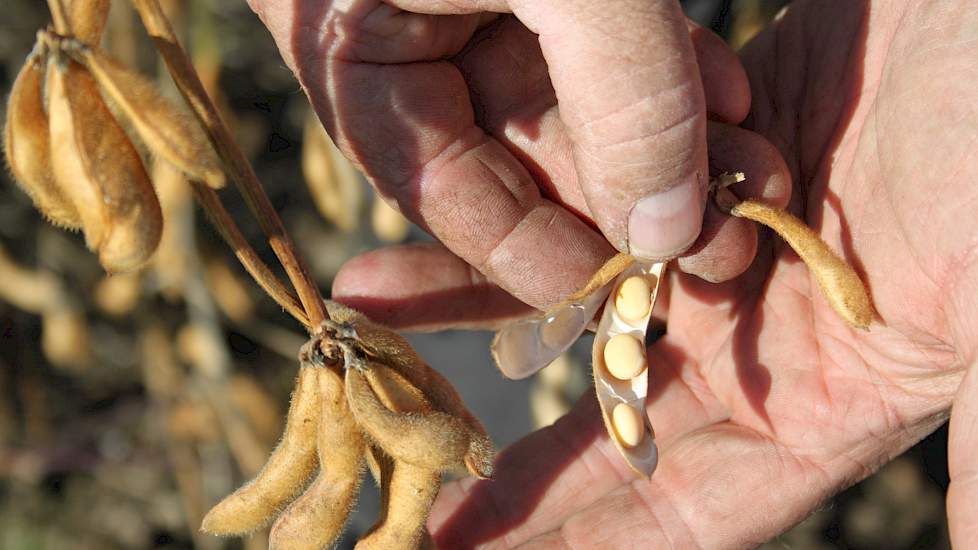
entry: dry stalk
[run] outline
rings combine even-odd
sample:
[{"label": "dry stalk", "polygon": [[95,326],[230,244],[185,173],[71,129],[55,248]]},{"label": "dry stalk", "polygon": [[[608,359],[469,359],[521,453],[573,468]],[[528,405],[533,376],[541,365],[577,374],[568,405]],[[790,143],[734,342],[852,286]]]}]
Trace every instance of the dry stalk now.
[{"label": "dry stalk", "polygon": [[70,21],[72,34],[82,42],[96,46],[100,43],[106,27],[110,10],[110,0],[68,0],[68,20]]},{"label": "dry stalk", "polygon": [[196,198],[205,210],[215,227],[234,252],[243,266],[264,291],[291,315],[308,328],[311,322],[301,302],[278,279],[261,259],[247,241],[221,202],[216,192],[207,186],[199,183],[193,183],[192,187]]},{"label": "dry stalk", "polygon": [[328,318],[321,294],[298,255],[282,223],[263,190],[255,172],[235,142],[213,103],[209,98],[190,60],[182,48],[157,0],[133,0],[134,5],[180,91],[207,133],[215,149],[224,162],[227,172],[238,187],[269,241],[271,247],[280,261],[295,289],[309,319],[308,329],[317,327]]},{"label": "dry stalk", "polygon": [[52,19],[57,33],[63,36],[67,36],[72,34],[72,27],[65,4],[66,0],[48,0],[49,9],[52,15]]}]

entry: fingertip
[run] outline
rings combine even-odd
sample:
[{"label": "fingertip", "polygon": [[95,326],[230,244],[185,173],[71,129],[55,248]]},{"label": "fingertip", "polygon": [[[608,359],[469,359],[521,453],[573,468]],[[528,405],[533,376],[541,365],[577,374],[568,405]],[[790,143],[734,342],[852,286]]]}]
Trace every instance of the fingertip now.
[{"label": "fingertip", "polygon": [[685,255],[678,258],[678,267],[684,272],[695,275],[711,283],[718,283],[730,280],[744,273],[752,263],[757,251],[757,234],[755,225],[748,220],[726,216],[713,204],[707,206],[702,232],[696,243],[689,249]]},{"label": "fingertip", "polygon": [[703,84],[707,111],[714,119],[730,124],[740,124],[747,116],[750,110],[751,96],[749,81],[744,68],[736,52],[720,37],[710,30],[689,22],[690,32]]},{"label": "fingertip", "polygon": [[712,121],[708,126],[707,136],[711,168],[716,172],[743,172],[746,180],[730,188],[742,199],[750,198],[762,201],[776,208],[785,208],[790,200],[792,189],[791,174],[779,150],[762,136],[749,130]]},{"label": "fingertip", "polygon": [[478,329],[495,328],[501,324],[527,314],[532,309],[492,283],[439,243],[414,243],[375,250],[349,260],[335,277],[332,289],[332,299],[359,311],[376,321],[396,329],[419,331],[441,330],[447,328],[467,328]]},{"label": "fingertip", "polygon": [[[763,201],[779,209],[787,205],[791,193],[790,174],[778,150],[761,136],[744,129],[712,121],[708,127],[708,140],[711,168],[716,172],[743,172],[747,179],[731,188],[742,199],[750,198]],[[707,207],[702,232],[698,240],[678,262],[681,270],[713,283],[728,281],[744,273],[750,266],[757,252],[758,241],[756,224],[745,219],[728,217],[711,203]]]}]

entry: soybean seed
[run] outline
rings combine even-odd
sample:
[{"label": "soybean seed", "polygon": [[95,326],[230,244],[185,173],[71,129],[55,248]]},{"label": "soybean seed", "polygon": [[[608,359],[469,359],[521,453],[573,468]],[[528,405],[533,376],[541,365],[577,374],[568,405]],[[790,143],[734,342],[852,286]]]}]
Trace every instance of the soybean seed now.
[{"label": "soybean seed", "polygon": [[646,354],[643,343],[630,334],[618,334],[609,339],[604,348],[603,355],[607,370],[613,376],[621,380],[628,380],[637,376],[643,372],[647,366]]},{"label": "soybean seed", "polygon": [[615,306],[619,316],[630,323],[635,323],[644,319],[648,314],[651,307],[651,299],[652,289],[648,280],[641,276],[632,276],[625,280],[619,288],[615,300]]},{"label": "soybean seed", "polygon": [[645,433],[643,421],[639,411],[625,403],[620,403],[615,406],[612,415],[612,421],[617,437],[621,444],[629,448],[633,448],[637,446],[642,442]]}]

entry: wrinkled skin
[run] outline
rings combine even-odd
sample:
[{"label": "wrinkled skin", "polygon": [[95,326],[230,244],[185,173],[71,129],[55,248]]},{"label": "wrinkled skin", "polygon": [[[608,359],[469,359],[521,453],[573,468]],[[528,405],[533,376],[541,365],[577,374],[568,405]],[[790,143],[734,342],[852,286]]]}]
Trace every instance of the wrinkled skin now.
[{"label": "wrinkled skin", "polygon": [[[743,275],[717,285],[689,275],[673,275],[667,310],[668,334],[650,349],[651,385],[648,411],[656,430],[662,456],[652,480],[635,479],[607,439],[593,395],[584,396],[569,415],[502,452],[493,482],[466,480],[444,486],[428,525],[436,541],[445,548],[488,547],[572,548],[615,547],[737,548],[754,546],[789,528],[836,492],[860,480],[951,418],[948,512],[952,539],[958,548],[978,547],[978,351],[978,186],[978,72],[973,51],[978,35],[978,15],[968,2],[838,1],[795,1],[788,12],[741,53],[751,84],[752,110],[744,126],[765,137],[786,161],[750,134],[727,127],[711,127],[710,154],[716,169],[747,167],[748,177],[765,184],[744,193],[765,196],[775,203],[788,199],[781,180],[789,174],[794,184],[790,207],[863,274],[880,316],[868,333],[852,330],[833,314],[798,257],[762,231],[756,260]],[[498,291],[444,248],[428,245],[381,250],[350,262],[335,282],[334,298],[354,304],[379,321],[409,328],[411,307],[428,309],[427,325],[488,324],[514,312]],[[515,266],[539,305],[559,301],[566,282],[581,285],[587,276],[569,268],[560,283],[552,283],[555,272],[531,261]],[[721,267],[735,261],[713,254],[719,281],[740,270]],[[520,296],[517,277],[489,276]],[[600,250],[585,250],[583,264],[600,262]],[[730,240],[753,252],[749,232]]]}]

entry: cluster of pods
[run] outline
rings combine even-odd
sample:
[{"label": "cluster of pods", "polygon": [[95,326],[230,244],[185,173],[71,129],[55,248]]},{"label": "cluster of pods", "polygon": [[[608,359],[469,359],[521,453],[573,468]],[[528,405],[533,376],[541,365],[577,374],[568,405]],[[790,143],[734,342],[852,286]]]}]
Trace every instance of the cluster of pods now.
[{"label": "cluster of pods", "polygon": [[244,535],[273,521],[269,547],[276,549],[312,550],[330,546],[342,531],[355,501],[365,462],[381,490],[383,513],[375,526],[357,543],[357,549],[417,548],[431,544],[424,525],[445,471],[467,472],[482,479],[491,476],[494,453],[492,443],[479,421],[470,413],[450,383],[435,370],[428,366],[402,337],[341,304],[327,302],[331,319],[300,352],[301,367],[283,438],[259,475],[213,508],[204,519],[203,530],[218,535]]},{"label": "cluster of pods", "polygon": [[14,177],[42,213],[58,226],[83,230],[88,247],[98,252],[103,266],[111,272],[132,271],[145,263],[157,248],[163,223],[160,205],[140,152],[145,149],[190,177],[216,188],[225,185],[222,164],[197,123],[184,111],[162,96],[150,81],[116,61],[99,48],[110,7],[108,0],[69,2],[64,29],[39,31],[36,45],[16,78],[9,100],[4,138],[6,158]]}]

